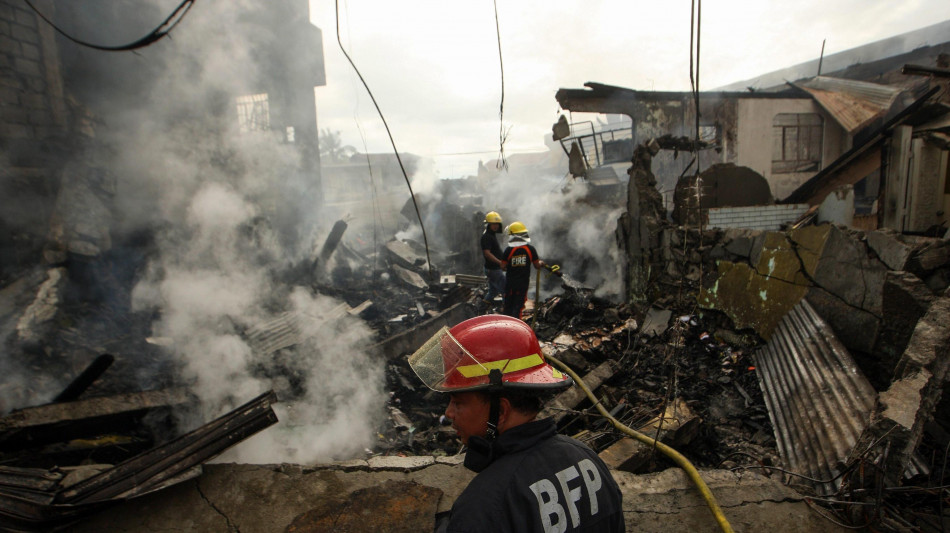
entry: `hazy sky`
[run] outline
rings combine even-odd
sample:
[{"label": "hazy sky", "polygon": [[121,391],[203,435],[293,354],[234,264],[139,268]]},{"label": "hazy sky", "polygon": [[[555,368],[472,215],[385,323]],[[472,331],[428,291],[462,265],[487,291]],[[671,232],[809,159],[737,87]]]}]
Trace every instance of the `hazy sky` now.
[{"label": "hazy sky", "polygon": [[[440,178],[474,174],[479,160],[494,160],[498,152],[501,77],[493,2],[489,0],[447,1],[423,0],[339,0],[341,40],[379,102],[400,151],[436,158]],[[504,125],[510,129],[506,153],[544,149],[543,138],[557,119],[559,108],[554,96],[558,88],[579,88],[590,81],[643,90],[689,90],[690,1],[680,0],[665,2],[629,1],[497,0],[504,74]],[[824,38],[826,55],[950,19],[950,0],[798,0],[708,0],[702,4],[700,87],[709,89],[817,58]],[[319,127],[341,132],[344,143],[363,151],[362,128],[369,151],[390,151],[388,139],[372,103],[337,45],[333,0],[311,0],[312,21],[323,30],[327,85],[316,90]],[[478,154],[450,156],[464,151]]]}]

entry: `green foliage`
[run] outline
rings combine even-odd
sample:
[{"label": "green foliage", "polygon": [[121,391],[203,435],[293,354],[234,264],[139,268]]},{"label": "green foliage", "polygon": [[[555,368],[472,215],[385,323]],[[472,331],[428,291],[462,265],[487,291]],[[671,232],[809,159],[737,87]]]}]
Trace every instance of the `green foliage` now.
[{"label": "green foliage", "polygon": [[349,161],[350,157],[358,152],[356,149],[349,145],[342,145],[341,136],[339,131],[333,132],[328,127],[320,130],[318,138],[321,160],[324,163],[343,163]]}]

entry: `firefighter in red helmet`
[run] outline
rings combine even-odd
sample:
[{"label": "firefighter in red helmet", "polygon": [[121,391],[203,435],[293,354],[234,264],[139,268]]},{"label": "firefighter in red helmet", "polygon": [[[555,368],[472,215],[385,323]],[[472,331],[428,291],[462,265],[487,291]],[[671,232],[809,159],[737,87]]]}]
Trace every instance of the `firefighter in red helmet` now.
[{"label": "firefighter in red helmet", "polygon": [[450,329],[444,328],[409,357],[410,365],[423,382],[433,390],[450,394],[451,398],[445,413],[467,448],[464,465],[478,474],[453,504],[451,514],[439,522],[437,531],[458,532],[484,531],[501,532],[609,532],[624,531],[620,491],[606,465],[590,448],[576,440],[557,434],[555,422],[551,418],[538,419],[545,395],[570,387],[574,380],[546,363],[533,330],[523,321],[503,315],[486,315],[467,320]]}]

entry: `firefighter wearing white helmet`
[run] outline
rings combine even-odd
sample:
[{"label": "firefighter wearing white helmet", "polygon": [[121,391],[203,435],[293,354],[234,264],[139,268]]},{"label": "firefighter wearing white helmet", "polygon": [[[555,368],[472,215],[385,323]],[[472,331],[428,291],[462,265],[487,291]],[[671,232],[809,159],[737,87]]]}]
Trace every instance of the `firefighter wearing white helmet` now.
[{"label": "firefighter wearing white helmet", "polygon": [[[514,221],[505,229],[509,237],[508,247],[502,252],[502,264],[506,272],[506,280],[504,296],[503,314],[520,319],[523,308],[526,300],[531,278],[531,264],[539,269],[547,266],[545,262],[541,260],[535,247],[530,244],[531,240],[526,226],[521,221]],[[558,267],[554,265],[550,270],[557,271]]]},{"label": "firefighter wearing white helmet", "polygon": [[589,447],[574,439],[558,434],[552,418],[538,419],[543,396],[571,387],[573,381],[546,362],[534,332],[525,322],[503,315],[486,315],[464,321],[451,329],[443,328],[408,358],[411,368],[430,389],[452,395],[445,413],[467,449],[463,465],[478,473],[454,503],[450,515],[439,520],[436,531],[449,532],[490,531],[494,533],[549,532],[623,532],[622,496],[617,485],[605,464]]},{"label": "firefighter wearing white helmet", "polygon": [[498,236],[501,232],[502,226],[502,218],[497,212],[491,211],[485,215],[485,230],[480,239],[480,245],[484,261],[484,270],[488,284],[487,292],[483,300],[484,309],[490,309],[496,296],[504,293],[505,285],[505,274],[502,268],[501,253],[502,251],[498,241]]}]

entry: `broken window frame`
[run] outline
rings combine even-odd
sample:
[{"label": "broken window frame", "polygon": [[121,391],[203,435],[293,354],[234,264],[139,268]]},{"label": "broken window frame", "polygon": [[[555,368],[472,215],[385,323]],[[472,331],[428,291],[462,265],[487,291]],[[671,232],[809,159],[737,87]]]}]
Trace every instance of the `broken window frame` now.
[{"label": "broken window frame", "polygon": [[821,115],[814,113],[782,113],[774,115],[772,128],[773,132],[772,145],[772,174],[811,172],[817,172],[821,168],[824,120]]},{"label": "broken window frame", "polygon": [[246,133],[258,131],[270,131],[269,100],[267,92],[258,94],[236,96],[235,101],[239,130],[242,133]]},{"label": "broken window frame", "polygon": [[721,143],[721,135],[722,131],[719,124],[704,124],[699,126],[699,140],[706,143],[711,146],[719,146]]}]

